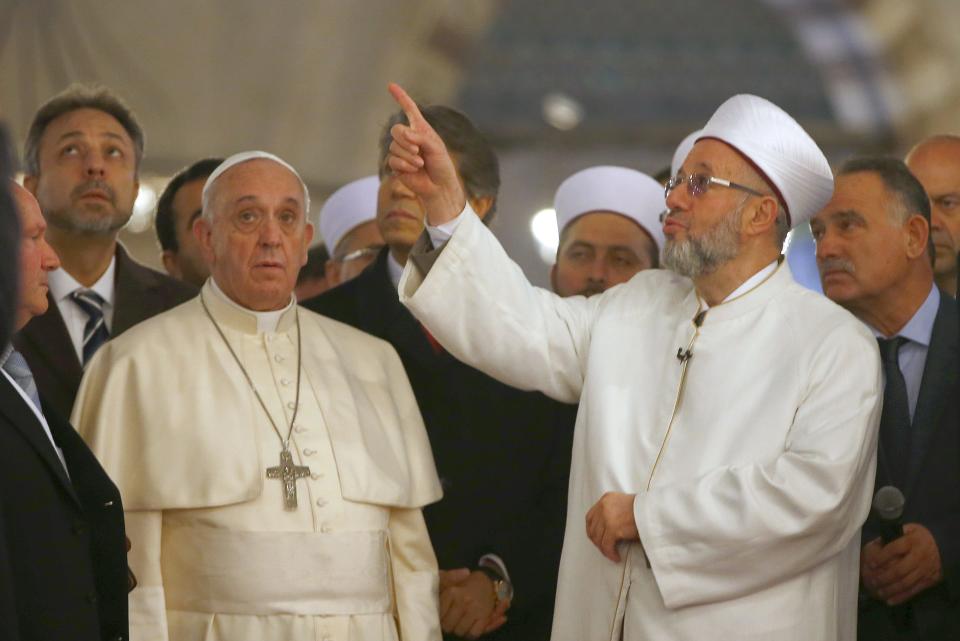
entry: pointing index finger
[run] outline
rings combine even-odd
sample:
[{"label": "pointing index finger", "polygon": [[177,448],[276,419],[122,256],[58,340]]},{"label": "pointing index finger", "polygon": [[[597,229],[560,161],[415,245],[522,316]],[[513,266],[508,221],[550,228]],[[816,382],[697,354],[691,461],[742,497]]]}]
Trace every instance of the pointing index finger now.
[{"label": "pointing index finger", "polygon": [[394,99],[404,112],[410,125],[415,128],[419,125],[426,122],[415,102],[405,91],[402,87],[395,83],[389,83],[388,89]]}]

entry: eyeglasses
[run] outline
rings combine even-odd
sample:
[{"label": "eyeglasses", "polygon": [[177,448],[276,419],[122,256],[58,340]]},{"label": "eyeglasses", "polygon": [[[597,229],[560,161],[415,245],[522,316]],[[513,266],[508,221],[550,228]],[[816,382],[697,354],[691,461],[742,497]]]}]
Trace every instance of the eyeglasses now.
[{"label": "eyeglasses", "polygon": [[665,197],[668,197],[671,191],[686,182],[688,194],[693,197],[697,197],[701,196],[707,192],[711,185],[717,185],[742,191],[757,196],[764,196],[765,194],[744,185],[720,178],[700,173],[695,173],[688,176],[680,172],[675,176],[670,178],[665,185]]},{"label": "eyeglasses", "polygon": [[335,257],[333,261],[343,263],[367,257],[374,256],[382,250],[384,246],[382,245],[375,245],[355,250],[339,257]]}]

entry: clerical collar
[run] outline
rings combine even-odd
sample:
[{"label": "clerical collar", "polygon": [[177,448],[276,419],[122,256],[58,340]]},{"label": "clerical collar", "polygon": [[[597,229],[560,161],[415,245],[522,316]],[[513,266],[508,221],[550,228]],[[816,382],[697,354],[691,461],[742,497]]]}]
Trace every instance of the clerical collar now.
[{"label": "clerical collar", "polygon": [[387,264],[388,274],[395,289],[399,289],[399,285],[403,272],[403,268],[393,256],[389,249],[387,252]]},{"label": "clerical collar", "polygon": [[266,311],[257,311],[251,310],[240,305],[228,297],[221,289],[214,278],[210,277],[208,280],[211,290],[215,296],[233,308],[246,314],[254,316],[257,322],[257,330],[259,333],[272,332],[276,332],[282,316],[296,305],[295,299],[291,294],[291,299],[288,305],[280,310]]},{"label": "clerical collar", "polygon": [[[62,267],[50,272],[48,276],[48,284],[51,295],[58,304],[71,295],[75,291],[88,289],[80,283]],[[113,255],[107,268],[98,280],[89,289],[97,293],[107,305],[113,306],[115,295],[116,254]]]},{"label": "clerical collar", "polygon": [[[776,270],[780,263],[779,258],[757,272],[745,281],[725,298],[720,304],[726,303],[746,294],[756,288],[763,282]],[[700,302],[703,311],[711,308],[706,301],[701,298]]]}]

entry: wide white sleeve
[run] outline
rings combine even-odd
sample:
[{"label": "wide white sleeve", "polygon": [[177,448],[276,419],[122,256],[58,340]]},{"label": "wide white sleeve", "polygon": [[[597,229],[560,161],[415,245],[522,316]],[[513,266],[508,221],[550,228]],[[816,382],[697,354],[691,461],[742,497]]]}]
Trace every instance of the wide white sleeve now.
[{"label": "wide white sleeve", "polygon": [[874,484],[877,436],[883,390],[876,344],[866,333],[836,330],[819,346],[806,373],[806,393],[797,410],[782,453],[768,461],[716,469],[691,482],[656,487],[635,497],[634,511],[640,538],[666,606],[676,608],[737,598],[807,571],[843,550],[857,534],[868,513]]},{"label": "wide white sleeve", "polygon": [[127,535],[131,542],[131,548],[128,554],[128,562],[137,580],[137,585],[129,595],[130,641],[168,641],[165,601],[160,562],[161,549],[162,511],[129,511],[124,514]]},{"label": "wide white sleeve", "polygon": [[501,245],[468,205],[459,217],[451,237],[439,250],[432,250],[423,235],[405,268],[399,289],[400,299],[452,355],[508,385],[527,390],[538,390],[555,399],[565,402],[578,402],[581,392],[592,326],[602,296],[563,298],[529,283],[519,266],[509,259]]},{"label": "wide white sleeve", "polygon": [[389,530],[391,565],[399,631],[401,641],[440,641],[442,637],[439,616],[439,590],[438,565],[420,509],[395,508],[390,511]]}]

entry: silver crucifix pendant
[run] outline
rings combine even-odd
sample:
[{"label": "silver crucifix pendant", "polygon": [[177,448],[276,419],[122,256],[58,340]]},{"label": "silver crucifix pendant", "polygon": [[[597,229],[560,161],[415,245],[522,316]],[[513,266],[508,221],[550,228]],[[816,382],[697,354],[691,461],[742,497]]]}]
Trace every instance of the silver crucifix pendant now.
[{"label": "silver crucifix pendant", "polygon": [[296,482],[298,479],[307,477],[310,473],[309,466],[300,466],[294,465],[291,453],[286,448],[280,452],[280,466],[267,468],[267,478],[276,479],[280,479],[283,484],[283,490],[284,508],[288,510],[293,510],[297,508],[297,491]]}]

